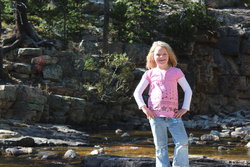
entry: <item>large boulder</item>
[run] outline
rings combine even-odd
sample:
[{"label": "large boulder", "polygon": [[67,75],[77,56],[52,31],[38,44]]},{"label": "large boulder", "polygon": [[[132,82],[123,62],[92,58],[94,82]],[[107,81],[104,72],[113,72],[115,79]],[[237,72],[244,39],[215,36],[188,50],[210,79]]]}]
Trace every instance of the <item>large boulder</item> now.
[{"label": "large boulder", "polygon": [[19,48],[18,51],[18,60],[24,62],[30,63],[31,59],[35,57],[43,55],[42,54],[42,49],[40,48]]},{"label": "large boulder", "polygon": [[32,73],[32,69],[30,64],[22,63],[14,63],[13,66],[13,70],[17,72],[18,73],[27,74],[31,74]]}]

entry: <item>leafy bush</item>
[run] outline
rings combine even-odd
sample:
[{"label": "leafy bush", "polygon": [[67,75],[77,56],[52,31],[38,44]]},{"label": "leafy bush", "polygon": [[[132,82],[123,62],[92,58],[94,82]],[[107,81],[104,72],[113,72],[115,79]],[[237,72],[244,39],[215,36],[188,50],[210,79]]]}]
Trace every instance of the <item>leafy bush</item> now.
[{"label": "leafy bush", "polygon": [[13,12],[11,4],[12,6],[12,2],[8,0],[1,0],[0,4],[1,2],[1,11],[2,9],[1,13],[8,14],[14,13]]},{"label": "leafy bush", "polygon": [[107,103],[120,102],[122,102],[128,100],[131,96],[131,83],[133,80],[134,76],[132,72],[133,72],[135,67],[134,63],[128,58],[126,54],[119,54],[116,53],[112,54],[106,54],[99,58],[100,59],[95,59],[91,58],[85,61],[84,69],[87,70],[97,70],[99,73],[100,78],[96,81],[92,83],[86,83],[85,88],[92,86],[96,87],[96,92],[94,92],[98,98],[98,99]]}]

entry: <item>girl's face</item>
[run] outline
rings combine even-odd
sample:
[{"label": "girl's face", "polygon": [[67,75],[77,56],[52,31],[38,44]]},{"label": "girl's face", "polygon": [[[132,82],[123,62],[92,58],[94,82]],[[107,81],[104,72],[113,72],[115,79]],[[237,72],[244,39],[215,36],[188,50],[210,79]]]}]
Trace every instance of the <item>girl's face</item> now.
[{"label": "girl's face", "polygon": [[167,50],[163,47],[157,46],[154,51],[154,59],[158,68],[165,69],[168,67],[169,56]]}]

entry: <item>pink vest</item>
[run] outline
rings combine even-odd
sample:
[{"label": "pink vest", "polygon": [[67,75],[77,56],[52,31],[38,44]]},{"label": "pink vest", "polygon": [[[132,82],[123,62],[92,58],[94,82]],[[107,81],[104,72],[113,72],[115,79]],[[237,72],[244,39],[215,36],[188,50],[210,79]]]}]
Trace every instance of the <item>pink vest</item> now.
[{"label": "pink vest", "polygon": [[160,69],[156,68],[151,69],[145,72],[143,76],[144,77],[149,81],[150,85],[149,94],[148,105],[149,109],[155,113],[158,117],[173,117],[175,113],[175,110],[178,110],[178,94],[177,87],[178,79],[179,79],[184,76],[183,72],[178,68],[174,67],[170,67],[170,68],[162,73]]}]

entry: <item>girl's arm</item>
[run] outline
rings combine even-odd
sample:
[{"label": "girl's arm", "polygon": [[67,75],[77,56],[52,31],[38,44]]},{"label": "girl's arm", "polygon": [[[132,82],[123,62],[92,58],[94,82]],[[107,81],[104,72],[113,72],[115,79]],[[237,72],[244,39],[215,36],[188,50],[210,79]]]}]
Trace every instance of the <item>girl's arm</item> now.
[{"label": "girl's arm", "polygon": [[182,78],[178,79],[178,82],[182,88],[184,92],[184,99],[182,107],[183,108],[179,110],[175,113],[174,117],[179,118],[180,118],[190,109],[190,105],[192,96],[192,91],[185,77],[180,77]]},{"label": "girl's arm", "polygon": [[145,114],[149,120],[154,118],[156,116],[153,112],[152,113],[146,105],[143,99],[142,94],[148,85],[149,83],[148,79],[147,81],[143,76],[141,80],[142,81],[140,81],[135,90],[133,96],[134,94],[134,97],[138,105],[139,109],[141,109]]},{"label": "girl's arm", "polygon": [[189,84],[188,83],[185,77],[180,77],[182,78],[178,79],[178,82],[179,84],[182,88],[184,92],[184,99],[182,107],[182,109],[186,110],[190,110],[191,99],[192,97],[192,91]]},{"label": "girl's arm", "polygon": [[133,94],[137,104],[140,110],[141,109],[142,109],[143,106],[147,106],[146,105],[143,99],[142,95],[147,86],[148,86],[149,82],[150,81],[146,80],[143,76],[136,88]]}]

